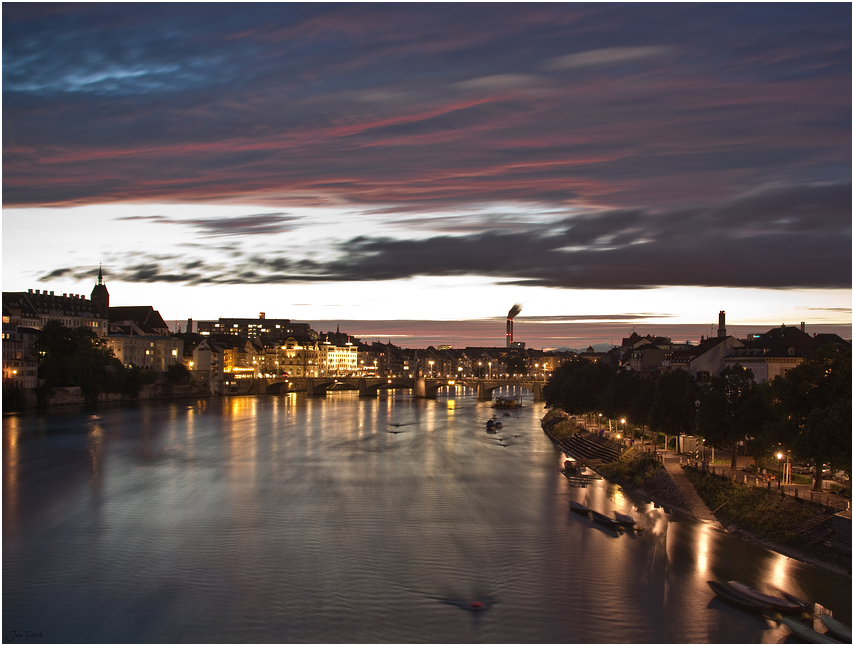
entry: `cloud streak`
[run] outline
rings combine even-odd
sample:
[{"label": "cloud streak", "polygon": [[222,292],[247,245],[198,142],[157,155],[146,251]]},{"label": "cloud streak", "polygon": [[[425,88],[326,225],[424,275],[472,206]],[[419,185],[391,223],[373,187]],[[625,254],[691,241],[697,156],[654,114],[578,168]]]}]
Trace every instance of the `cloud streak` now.
[{"label": "cloud streak", "polygon": [[[420,276],[490,276],[498,283],[580,289],[626,289],[700,285],[725,287],[804,288],[849,288],[851,284],[851,183],[774,187],[711,207],[667,211],[617,210],[573,215],[551,225],[539,224],[522,228],[406,239],[360,235],[337,243],[338,255],[320,261],[284,252],[259,254],[238,245],[229,246],[229,258],[220,262],[176,256],[129,255],[133,262],[112,262],[111,277],[128,282],[182,282],[189,285],[246,283],[265,284],[399,280]],[[258,234],[288,226],[289,218],[279,221],[280,214],[217,220],[212,234]],[[80,279],[91,274],[91,267],[82,269],[62,268],[50,271],[43,278],[70,276]],[[210,219],[188,221],[209,232]]]}]

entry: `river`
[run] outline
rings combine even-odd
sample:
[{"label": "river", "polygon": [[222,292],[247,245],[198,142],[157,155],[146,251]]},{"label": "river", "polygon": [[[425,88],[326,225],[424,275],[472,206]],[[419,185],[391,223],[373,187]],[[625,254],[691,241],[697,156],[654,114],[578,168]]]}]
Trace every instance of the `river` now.
[{"label": "river", "polygon": [[[469,394],[417,401],[406,391],[392,391],[367,400],[345,391],[314,399],[300,395],[219,398],[103,406],[95,412],[70,411],[8,415],[3,418],[3,629],[5,642],[60,642],[263,642],[710,643],[780,642],[789,630],[716,600],[706,581],[736,579],[768,591],[779,588],[820,603],[851,625],[851,582],[820,569],[801,563],[626,495],[620,488],[602,480],[574,489],[558,471],[563,458],[540,429],[543,406],[529,401],[509,415],[497,435],[485,432],[485,421],[497,411]],[[572,498],[599,510],[631,512],[645,531],[617,533],[568,510]]]}]

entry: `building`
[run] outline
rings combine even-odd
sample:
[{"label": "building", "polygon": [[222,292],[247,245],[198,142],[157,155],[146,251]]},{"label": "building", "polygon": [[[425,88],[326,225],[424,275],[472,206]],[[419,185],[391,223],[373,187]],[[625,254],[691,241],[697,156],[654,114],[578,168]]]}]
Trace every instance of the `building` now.
[{"label": "building", "polygon": [[31,289],[26,292],[4,292],[2,296],[3,309],[2,314],[2,373],[4,386],[30,389],[38,386],[38,359],[32,350],[34,342],[48,321],[55,320],[69,328],[87,328],[100,337],[106,337],[108,330],[108,318],[104,316],[97,304],[82,295],[72,294],[57,295],[52,291]]},{"label": "building", "polygon": [[87,300],[85,296],[73,294],[55,295],[54,291],[30,289],[26,292],[3,292],[3,324],[15,327],[26,327],[41,330],[48,321],[56,320],[66,327],[71,328],[85,327],[92,330],[99,336],[106,336],[108,332],[108,317],[104,316],[91,300]]},{"label": "building", "polygon": [[236,336],[248,339],[252,339],[264,336],[272,340],[283,342],[290,336],[307,336],[316,335],[308,323],[296,323],[286,319],[266,319],[265,313],[261,312],[258,319],[240,318],[221,318],[217,321],[197,321],[198,333],[205,336],[218,335],[225,335]]}]

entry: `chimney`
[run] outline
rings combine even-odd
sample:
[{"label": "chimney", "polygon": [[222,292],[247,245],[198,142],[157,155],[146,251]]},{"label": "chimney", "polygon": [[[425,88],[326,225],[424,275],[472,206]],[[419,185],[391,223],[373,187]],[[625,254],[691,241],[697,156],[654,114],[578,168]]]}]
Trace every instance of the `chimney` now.
[{"label": "chimney", "polygon": [[506,329],[506,347],[509,348],[511,347],[513,340],[513,318],[507,318]]},{"label": "chimney", "polygon": [[801,322],[801,328],[800,328],[802,332],[805,332],[805,322]]},{"label": "chimney", "polygon": [[718,338],[727,337],[726,330],[725,311],[719,311],[719,319]]}]

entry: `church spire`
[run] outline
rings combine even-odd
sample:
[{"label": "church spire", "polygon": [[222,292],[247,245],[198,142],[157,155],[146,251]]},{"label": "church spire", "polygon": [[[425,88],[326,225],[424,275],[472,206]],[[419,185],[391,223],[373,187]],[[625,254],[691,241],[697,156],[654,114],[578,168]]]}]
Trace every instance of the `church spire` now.
[{"label": "church spire", "polygon": [[103,284],[102,269],[100,263],[99,265],[99,270],[98,281],[98,285],[102,285]]}]

